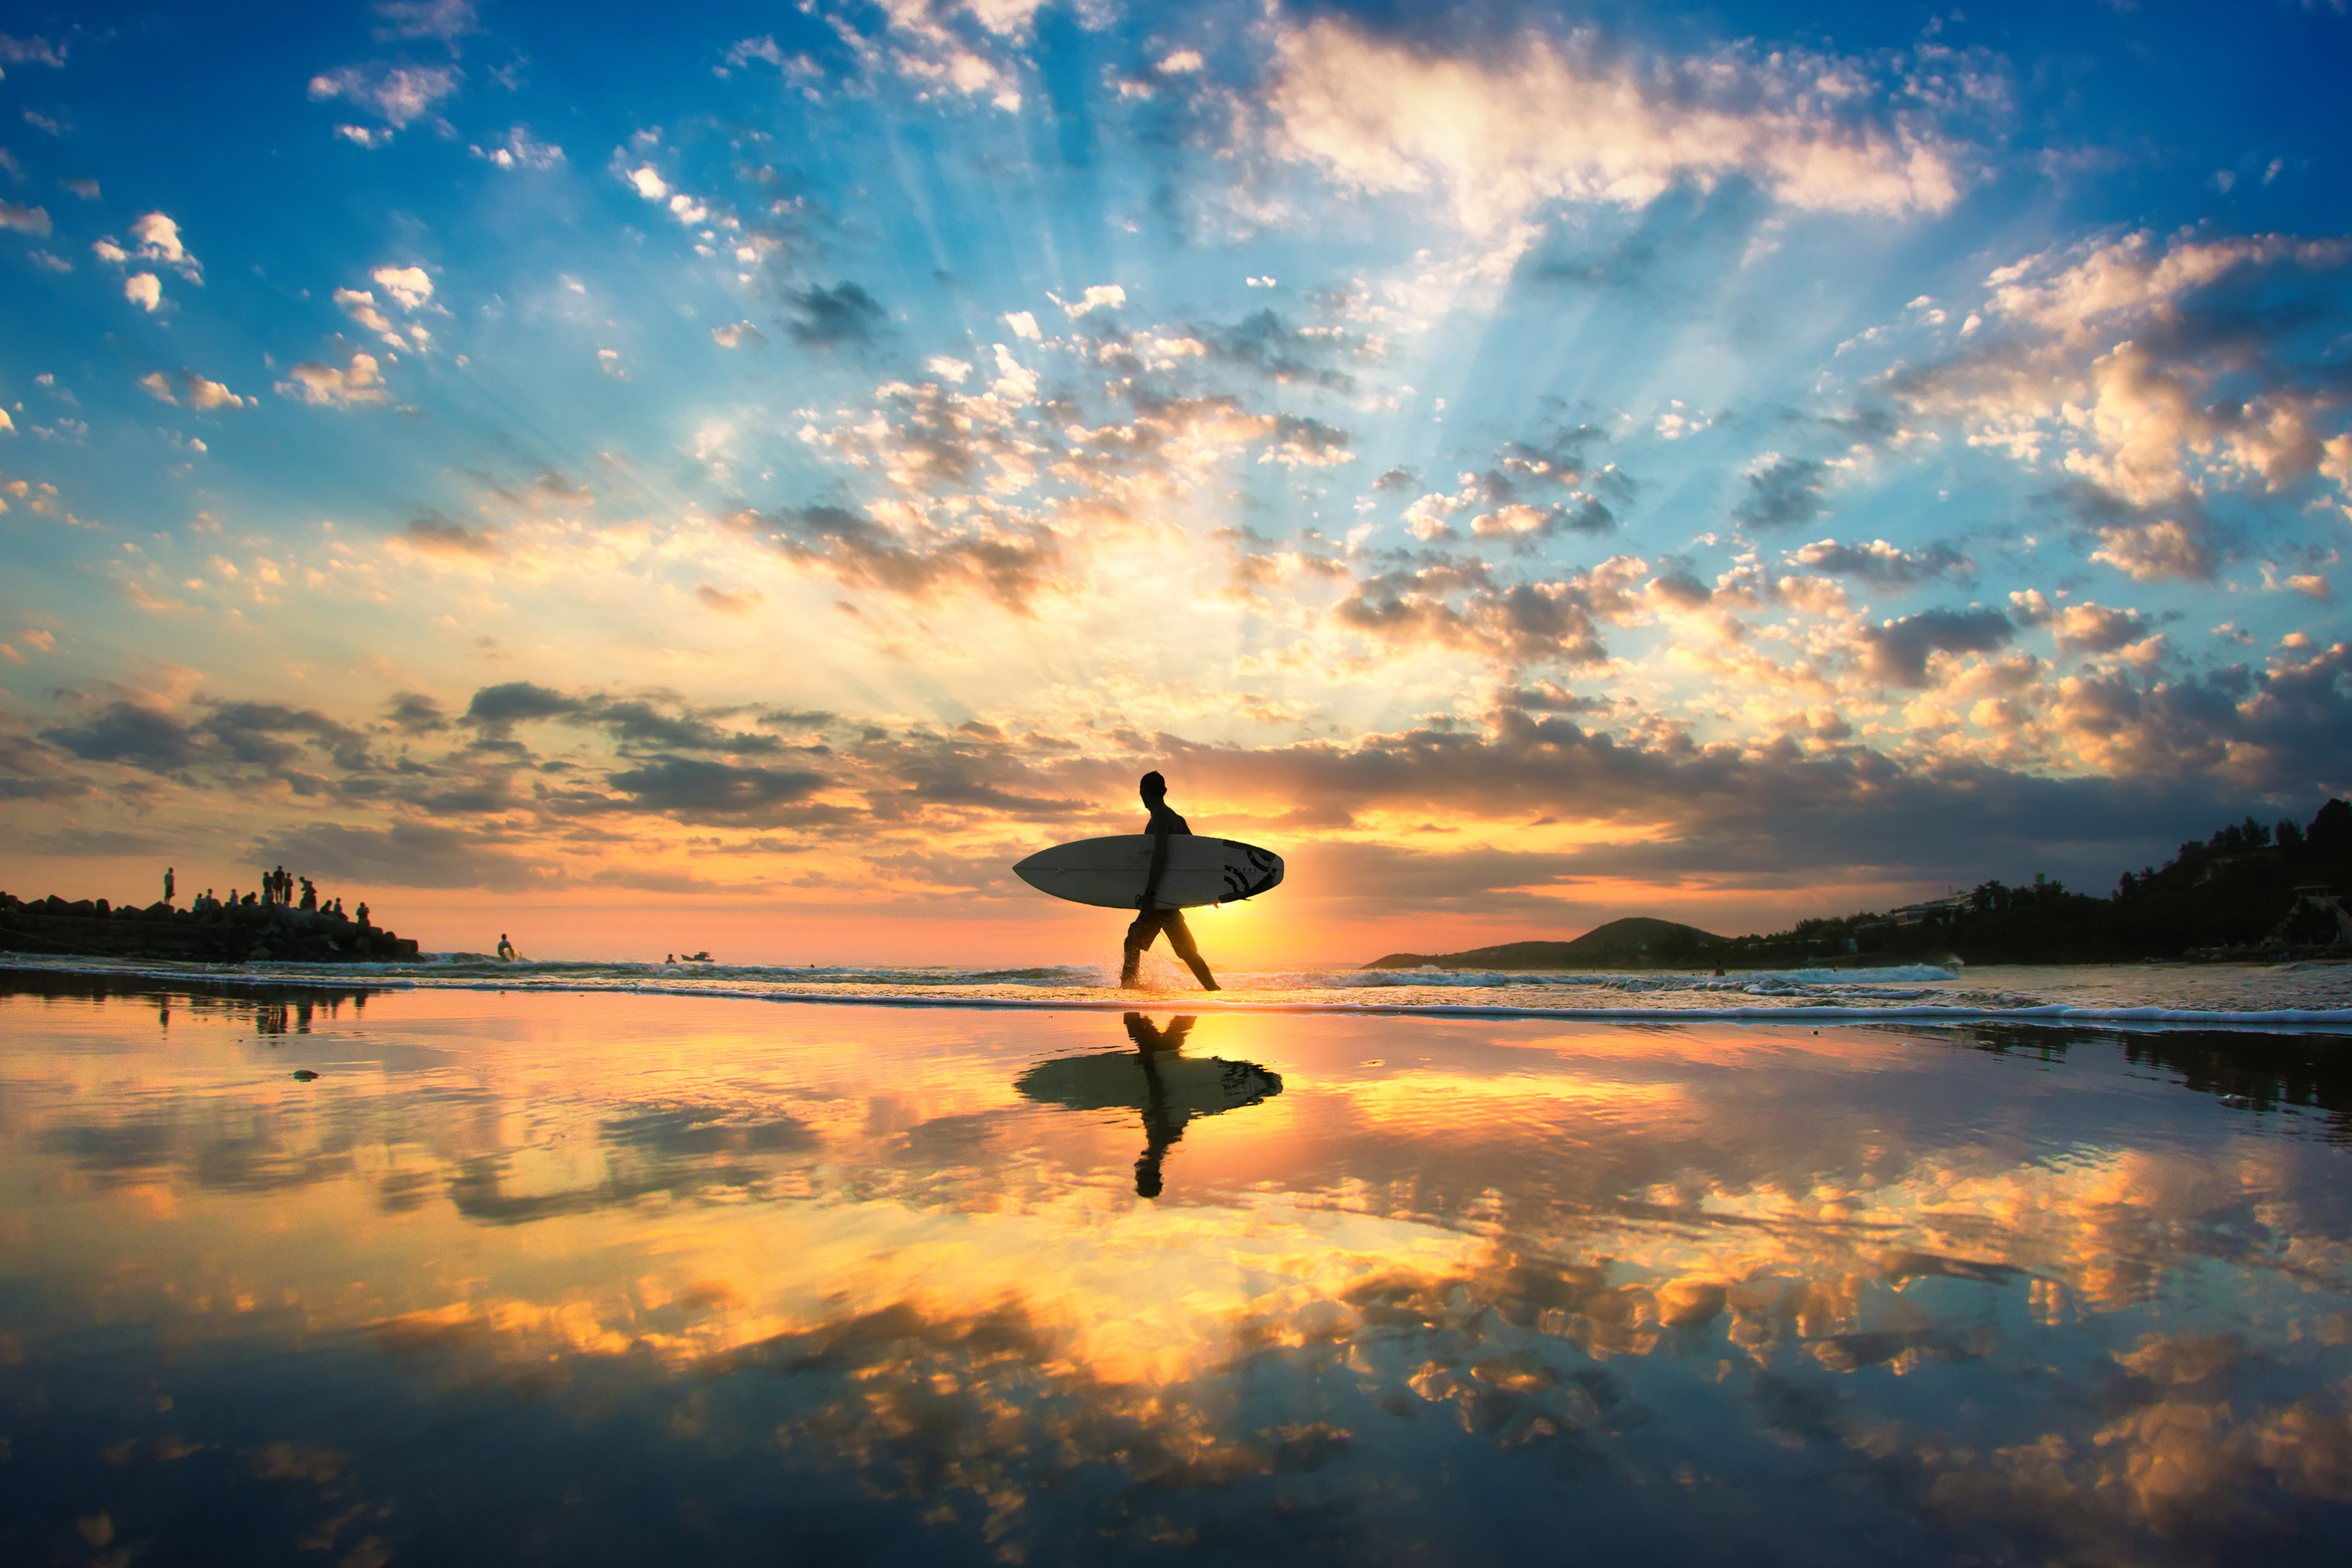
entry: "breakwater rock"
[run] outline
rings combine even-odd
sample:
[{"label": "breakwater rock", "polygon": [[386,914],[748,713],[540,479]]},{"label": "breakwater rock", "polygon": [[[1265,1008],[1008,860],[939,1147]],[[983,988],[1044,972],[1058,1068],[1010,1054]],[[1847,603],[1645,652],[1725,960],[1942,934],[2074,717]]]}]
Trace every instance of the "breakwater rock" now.
[{"label": "breakwater rock", "polygon": [[142,907],[111,905],[105,900],[68,900],[55,895],[28,901],[0,891],[0,949],[33,953],[208,963],[241,963],[252,960],[322,963],[414,960],[418,956],[418,942],[329,912],[266,904],[223,905],[200,910],[179,910],[161,901]]}]

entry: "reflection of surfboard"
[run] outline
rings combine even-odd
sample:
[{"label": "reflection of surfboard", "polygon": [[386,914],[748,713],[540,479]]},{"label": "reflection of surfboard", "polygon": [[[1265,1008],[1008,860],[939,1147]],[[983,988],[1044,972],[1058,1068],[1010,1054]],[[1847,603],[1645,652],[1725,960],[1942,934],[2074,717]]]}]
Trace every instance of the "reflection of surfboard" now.
[{"label": "reflection of surfboard", "polygon": [[[1145,891],[1155,840],[1147,834],[1080,840],[1044,850],[1014,865],[1013,871],[1033,887],[1062,900],[1100,907],[1135,910]],[[1169,857],[1155,902],[1161,909],[1189,908],[1249,899],[1270,889],[1281,882],[1285,869],[1280,857],[1253,846],[1214,837],[1178,835],[1168,837]]]},{"label": "reflection of surfboard", "polygon": [[[1152,1099],[1152,1086],[1139,1052],[1129,1050],[1049,1060],[1029,1069],[1015,1081],[1016,1090],[1027,1099],[1076,1110],[1147,1109]],[[1167,1113],[1177,1118],[1212,1114],[1253,1104],[1282,1091],[1281,1076],[1255,1064],[1213,1058],[1193,1058],[1169,1052],[1154,1052],[1151,1065],[1160,1080]]]}]

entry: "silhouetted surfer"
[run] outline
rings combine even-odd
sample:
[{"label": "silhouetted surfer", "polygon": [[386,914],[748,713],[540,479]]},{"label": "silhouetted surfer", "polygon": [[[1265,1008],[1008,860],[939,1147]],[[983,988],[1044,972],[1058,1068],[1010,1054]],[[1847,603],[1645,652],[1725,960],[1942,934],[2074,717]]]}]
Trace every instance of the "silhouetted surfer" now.
[{"label": "silhouetted surfer", "polygon": [[1139,914],[1126,932],[1121,986],[1135,986],[1140,956],[1164,931],[1172,951],[1186,963],[1206,991],[1221,990],[1200,953],[1179,909],[1155,910],[1157,892],[1167,866],[1169,837],[1192,835],[1185,819],[1166,805],[1167,784],[1162,774],[1153,770],[1139,780],[1139,795],[1150,815],[1145,831],[1155,839],[1145,892],[1139,901]]}]

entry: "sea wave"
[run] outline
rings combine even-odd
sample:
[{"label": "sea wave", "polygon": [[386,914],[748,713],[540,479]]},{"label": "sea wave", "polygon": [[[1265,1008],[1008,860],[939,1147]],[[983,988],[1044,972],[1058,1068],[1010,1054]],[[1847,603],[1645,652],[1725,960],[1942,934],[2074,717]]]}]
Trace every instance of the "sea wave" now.
[{"label": "sea wave", "polygon": [[0,965],[16,969],[210,986],[626,994],[811,1004],[1114,1012],[1137,1009],[1590,1021],[1780,1023],[1986,1023],[2140,1029],[2234,1029],[2352,1034],[2352,1005],[2311,1005],[2352,1000],[2352,971],[2260,971],[2231,988],[2173,979],[2168,989],[2143,972],[2112,967],[2105,989],[2067,970],[1979,972],[1922,964],[1869,969],[1807,968],[1732,973],[1383,971],[1330,968],[1230,973],[1227,990],[1203,994],[1171,970],[1139,991],[1117,989],[1102,966],[1061,964],[995,967],[655,964],[577,961],[507,962],[460,952],[401,963],[323,965],[261,963],[230,966],[0,955]]}]

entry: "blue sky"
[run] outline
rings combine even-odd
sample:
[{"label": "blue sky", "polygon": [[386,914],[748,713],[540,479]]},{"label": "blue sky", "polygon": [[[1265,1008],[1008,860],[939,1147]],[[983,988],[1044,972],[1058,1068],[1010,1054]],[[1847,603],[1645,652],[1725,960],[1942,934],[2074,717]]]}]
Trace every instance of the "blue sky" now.
[{"label": "blue sky", "polygon": [[1323,956],[1667,911],[1727,929],[2042,868],[2095,884],[2242,810],[2302,816],[2352,782],[2340,555],[2347,526],[2345,14],[2331,5],[1955,8],[1083,6],[902,2],[680,13],[416,3],[199,13],[15,7],[0,33],[1,400],[0,777],[14,827],[0,884],[141,878],[166,854],[229,886],[258,857],[444,911],[526,899],[593,947],[650,899],[816,923],[872,952],[1019,950],[1041,915],[1003,868],[1038,844],[1126,827],[1133,773],[1162,765],[1197,824],[1285,847],[1299,869],[1275,946]]}]

